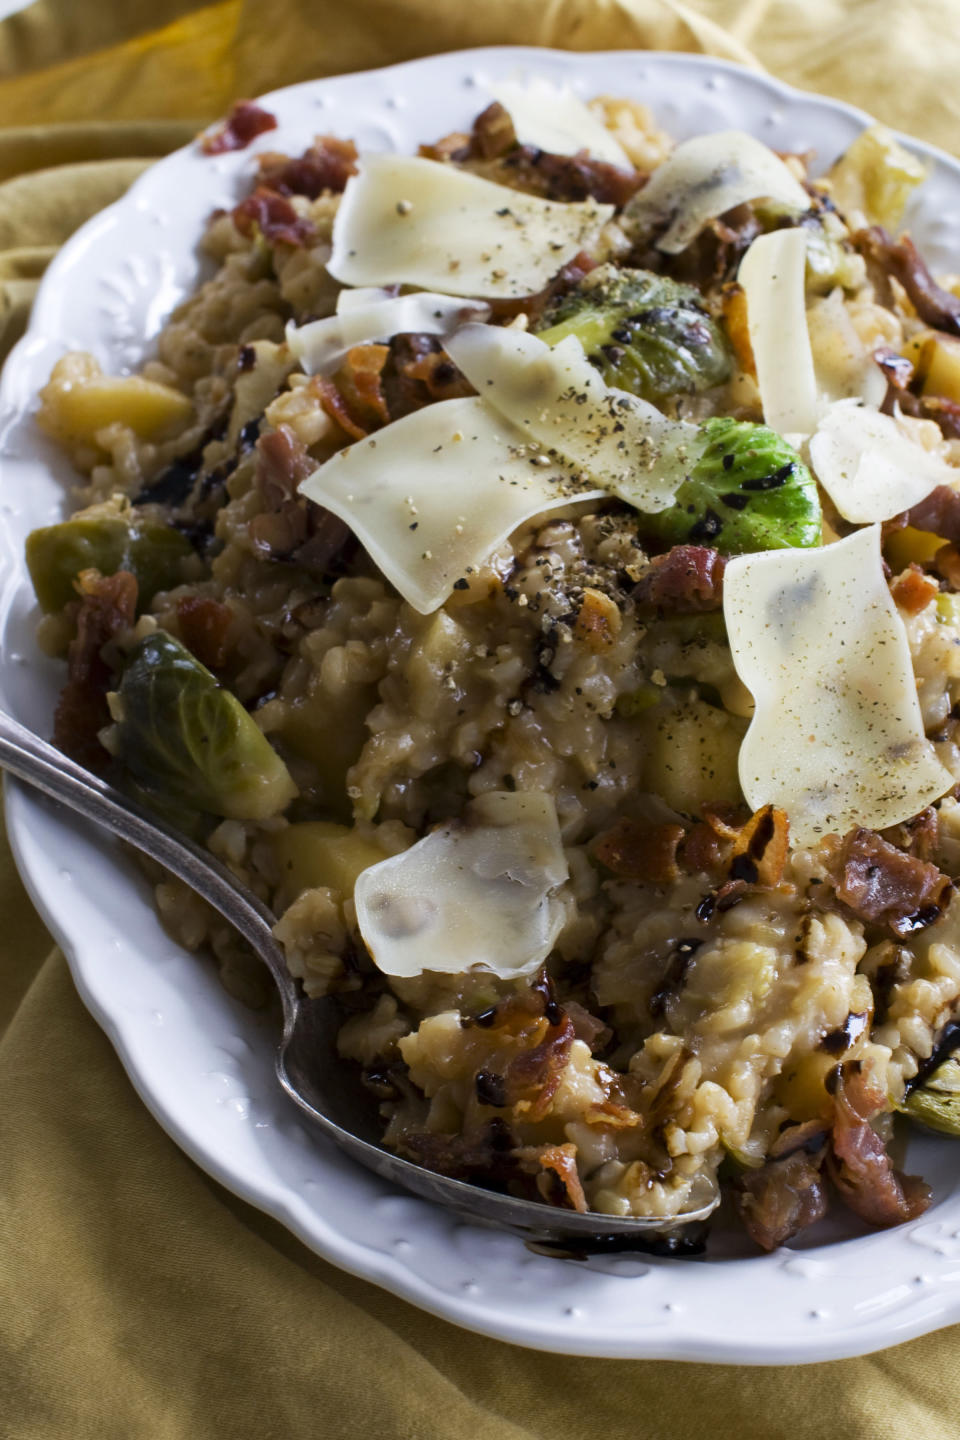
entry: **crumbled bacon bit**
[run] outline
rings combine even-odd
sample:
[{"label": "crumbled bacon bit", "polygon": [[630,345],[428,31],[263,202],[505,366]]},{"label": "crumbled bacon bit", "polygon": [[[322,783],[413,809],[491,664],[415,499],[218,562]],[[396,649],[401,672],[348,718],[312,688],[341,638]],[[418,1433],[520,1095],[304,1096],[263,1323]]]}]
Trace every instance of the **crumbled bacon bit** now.
[{"label": "crumbled bacon bit", "polygon": [[208,596],[190,595],[181,597],[177,602],[176,611],[180,637],[185,645],[198,660],[209,669],[216,670],[224,667],[230,648],[228,636],[233,619],[233,613],[228,606]]},{"label": "crumbled bacon bit", "polygon": [[824,1216],[827,1210],[827,1196],[818,1160],[801,1149],[785,1157],[769,1161],[758,1169],[745,1172],[739,1179],[735,1193],[738,1211],[748,1234],[763,1250],[772,1251]]},{"label": "crumbled bacon bit", "polygon": [[633,597],[637,605],[645,609],[664,609],[674,613],[693,613],[719,609],[722,604],[722,588],[726,559],[714,549],[692,545],[678,545],[663,555],[654,557],[649,567],[634,587]]},{"label": "crumbled bacon bit", "polygon": [[621,818],[609,829],[597,836],[590,846],[592,857],[618,877],[638,880],[652,884],[665,884],[674,882],[680,873],[677,861],[677,850],[685,834],[684,826],[676,824],[647,825],[628,818]]},{"label": "crumbled bacon bit", "polygon": [[939,919],[953,890],[953,882],[934,865],[907,854],[890,844],[874,831],[859,827],[847,834],[827,857],[837,898],[859,918],[869,923],[886,925],[896,938],[902,939]]},{"label": "crumbled bacon bit", "polygon": [[754,813],[746,824],[740,828],[735,837],[730,864],[730,879],[743,881],[747,884],[773,888],[781,882],[789,848],[789,824],[786,812],[771,805],[766,805]]},{"label": "crumbled bacon bit", "polygon": [[832,1132],[832,1151],[829,1163],[831,1177],[842,1199],[860,1218],[877,1227],[888,1227],[916,1218],[928,1208],[931,1196],[930,1188],[920,1178],[905,1175],[894,1168],[883,1141],[870,1124],[870,1120],[888,1108],[886,1096],[862,1071],[844,1066],[834,1094],[835,1117]]},{"label": "crumbled bacon bit", "polygon": [[558,1088],[575,1038],[573,1023],[565,1012],[561,1012],[557,1024],[552,1024],[544,1018],[533,1031],[532,1038],[542,1037],[529,1048],[521,1050],[509,1061],[504,1074],[507,1103],[522,1110],[526,1120],[537,1120],[546,1115]]},{"label": "crumbled bacon bit", "polygon": [[310,147],[299,157],[290,157],[270,152],[258,156],[259,184],[284,196],[301,195],[313,201],[325,192],[341,193],[352,175],[357,174],[357,151],[354,143],[331,136],[318,136]]},{"label": "crumbled bacon bit", "polygon": [[939,589],[937,582],[925,574],[919,565],[911,563],[908,569],[898,576],[891,587],[892,596],[896,604],[910,616],[916,615],[926,608],[938,593]]},{"label": "crumbled bacon bit", "polygon": [[253,102],[239,99],[233,106],[226,119],[218,128],[204,136],[200,146],[205,154],[212,155],[246,148],[257,136],[277,127],[276,117]]},{"label": "crumbled bacon bit", "polygon": [[387,345],[359,345],[351,348],[334,377],[314,377],[313,384],[325,411],[351,439],[360,439],[391,420],[382,385],[383,370],[390,352]]},{"label": "crumbled bacon bit", "polygon": [[290,200],[270,189],[260,186],[235,207],[232,213],[233,222],[242,235],[250,237],[258,230],[269,244],[283,243],[299,249],[310,244],[316,239],[317,232],[309,219],[299,216]]},{"label": "crumbled bacon bit", "polygon": [[532,1146],[519,1148],[515,1153],[517,1158],[525,1168],[536,1167],[536,1186],[541,1198],[553,1205],[585,1213],[588,1207],[576,1165],[576,1146],[569,1141],[559,1145],[538,1147]]},{"label": "crumbled bacon bit", "polygon": [[76,632],[68,650],[68,677],[55,710],[53,742],[65,753],[89,769],[100,771],[106,767],[107,754],[98,739],[98,733],[109,721],[106,694],[112,678],[110,668],[102,657],[103,647],[112,639],[134,623],[138,590],[136,578],[130,572],[120,571],[111,576],[102,576],[96,569],[81,571],[75,583],[80,597],[76,611]]}]

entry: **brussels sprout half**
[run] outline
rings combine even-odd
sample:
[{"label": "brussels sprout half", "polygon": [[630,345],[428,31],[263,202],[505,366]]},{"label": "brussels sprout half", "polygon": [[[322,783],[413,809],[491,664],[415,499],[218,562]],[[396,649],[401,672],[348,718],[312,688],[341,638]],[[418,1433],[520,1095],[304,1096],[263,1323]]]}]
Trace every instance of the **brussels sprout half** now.
[{"label": "brussels sprout half", "polygon": [[923,1084],[913,1090],[900,1108],[908,1116],[941,1133],[960,1135],[960,1061],[952,1055],[930,1075]]},{"label": "brussels sprout half", "polygon": [[706,545],[730,555],[780,548],[817,546],[821,543],[822,513],[815,481],[795,450],[778,434],[766,426],[719,416],[705,422],[700,431],[705,445],[689,476],[678,489],[674,506],[657,514],[643,517],[645,532],[666,546],[685,543]]},{"label": "brussels sprout half", "polygon": [[548,311],[538,332],[541,339],[552,346],[570,335],[576,335],[591,362],[599,369],[606,383],[654,402],[674,395],[695,393],[727,381],[732,373],[731,353],[721,329],[704,309],[698,290],[646,271],[624,270],[604,273],[599,280],[591,276],[584,285],[559,299]]},{"label": "brussels sprout half", "polygon": [[116,755],[141,784],[166,799],[194,809],[233,819],[260,820],[281,812],[298,793],[287,768],[241,703],[173,637],[160,629],[142,639],[128,658],[112,708],[117,722],[113,736]]},{"label": "brussels sprout half", "polygon": [[73,583],[82,570],[93,568],[107,576],[123,569],[134,574],[138,582],[138,605],[142,610],[157,591],[174,587],[184,581],[183,561],[194,552],[187,538],[172,527],[98,506],[57,524],[34,530],[27,538],[25,549],[28,568],[40,606],[46,614],[58,612],[77,595]]}]

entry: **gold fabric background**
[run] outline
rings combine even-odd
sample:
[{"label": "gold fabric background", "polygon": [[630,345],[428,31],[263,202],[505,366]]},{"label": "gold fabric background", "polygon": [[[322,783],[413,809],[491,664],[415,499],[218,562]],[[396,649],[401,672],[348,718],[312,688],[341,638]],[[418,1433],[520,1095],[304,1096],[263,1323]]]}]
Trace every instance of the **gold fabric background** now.
[{"label": "gold fabric background", "polygon": [[[952,1329],[868,1358],[792,1370],[570,1359],[538,1354],[467,1334],[332,1268],[200,1172],[153,1122],[73,988],[65,965],[29,904],[0,835],[0,1437],[4,1440],[361,1440],[554,1440],[558,1434],[577,1440],[781,1440],[957,1440],[960,1340]],[[960,5],[954,0],[804,0],[485,0],[348,0],[222,0],[203,6],[186,0],[44,0],[0,26],[0,357],[22,330],[39,274],[71,230],[119,195],[151,159],[184,142],[234,99],[314,76],[362,69],[437,51],[497,43],[541,44],[575,49],[652,48],[702,51],[766,68],[792,83],[847,99],[905,130],[960,152]]]}]

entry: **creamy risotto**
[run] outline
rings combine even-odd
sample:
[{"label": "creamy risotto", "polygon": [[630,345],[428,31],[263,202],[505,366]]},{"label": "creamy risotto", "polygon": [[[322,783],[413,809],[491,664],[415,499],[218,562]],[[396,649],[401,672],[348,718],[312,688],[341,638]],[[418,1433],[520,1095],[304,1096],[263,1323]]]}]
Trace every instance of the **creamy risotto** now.
[{"label": "creamy risotto", "polygon": [[[56,743],[204,841],[276,910],[276,933],[307,995],[338,998],[343,1069],[379,1099],[385,1144],[426,1167],[550,1204],[679,1224],[729,1198],[755,1242],[771,1250],[840,1204],[879,1227],[917,1217],[930,1202],[923,1180],[900,1173],[888,1152],[896,1115],[960,1134],[960,1063],[952,1058],[960,1000],[960,486],[960,285],[932,276],[901,221],[924,166],[879,126],[867,131],[816,181],[804,155],[778,155],[736,130],[673,143],[640,102],[502,84],[468,132],[431,139],[416,156],[358,155],[348,136],[320,136],[294,158],[259,146],[247,161],[249,192],[232,211],[212,213],[203,241],[211,276],[173,314],[139,375],[109,378],[88,354],[66,354],[42,394],[39,423],[70,453],[79,475],[75,513],[27,541],[44,649],[67,658],[55,723]],[[213,947],[228,987],[255,1001],[259,977],[233,933],[179,882],[157,875],[157,907],[185,945]],[[201,145],[208,153],[241,148],[275,127],[271,114],[244,101]]]}]

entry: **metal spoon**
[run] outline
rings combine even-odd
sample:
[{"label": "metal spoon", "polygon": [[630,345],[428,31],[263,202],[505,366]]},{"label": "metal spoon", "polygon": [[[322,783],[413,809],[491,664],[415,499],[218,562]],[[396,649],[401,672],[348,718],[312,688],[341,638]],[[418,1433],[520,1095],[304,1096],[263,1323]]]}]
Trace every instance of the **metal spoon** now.
[{"label": "metal spoon", "polygon": [[541,1244],[562,1243],[566,1250],[598,1248],[662,1248],[670,1249],[679,1229],[706,1219],[714,1204],[668,1221],[577,1212],[496,1193],[428,1170],[379,1146],[376,1107],[351,1079],[336,1051],[336,1035],[343,1017],[335,1000],[305,998],[287,969],[283,953],[271,931],[276,921],[271,911],[216,858],[0,711],[0,767],[101,825],[160,863],[206,900],[231,923],[266,964],[279,992],[283,1010],[283,1031],[276,1057],[276,1071],[283,1089],[320,1131],[357,1161],[392,1182],[474,1221],[493,1223]]}]

